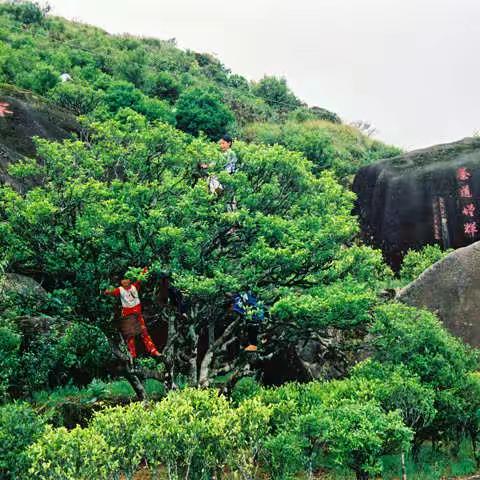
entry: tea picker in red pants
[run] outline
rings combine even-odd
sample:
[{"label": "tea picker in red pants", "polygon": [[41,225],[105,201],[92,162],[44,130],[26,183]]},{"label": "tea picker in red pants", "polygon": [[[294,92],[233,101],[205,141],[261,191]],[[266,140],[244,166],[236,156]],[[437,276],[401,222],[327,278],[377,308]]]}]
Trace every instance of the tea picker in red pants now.
[{"label": "tea picker in red pants", "polygon": [[[141,303],[139,297],[139,292],[141,283],[140,279],[133,283],[126,278],[121,280],[119,287],[111,290],[105,290],[105,294],[120,298],[122,306],[122,316],[121,329],[126,341],[131,356],[134,360],[137,356],[135,345],[135,338],[136,334],[140,334],[143,342],[148,353],[154,357],[159,357],[161,356],[151,338],[149,334],[142,314]],[[147,268],[145,267],[142,273],[147,273]]]}]

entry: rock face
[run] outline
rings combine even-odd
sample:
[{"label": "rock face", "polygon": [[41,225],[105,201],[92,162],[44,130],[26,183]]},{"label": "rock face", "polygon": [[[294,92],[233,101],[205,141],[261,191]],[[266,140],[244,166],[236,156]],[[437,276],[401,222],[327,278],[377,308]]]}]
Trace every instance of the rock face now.
[{"label": "rock face", "polygon": [[415,307],[423,307],[437,314],[447,328],[454,334],[473,346],[480,348],[480,241],[455,251],[428,269],[416,280],[400,291],[397,297],[400,301]]},{"label": "rock face", "polygon": [[355,178],[353,188],[358,197],[355,212],[360,218],[363,240],[382,249],[390,264],[397,270],[408,249],[417,249],[429,244],[437,243],[446,248],[459,248],[470,244],[480,239],[480,138],[468,138],[458,142],[436,146],[381,161],[361,169]]},{"label": "rock face", "polygon": [[13,88],[1,87],[0,92],[0,184],[8,184],[19,190],[23,187],[9,175],[7,170],[10,163],[17,161],[24,157],[35,157],[37,152],[32,138],[36,136],[53,140],[61,140],[67,138],[74,132],[78,132],[80,128],[74,116],[52,106],[30,93],[17,90]]},{"label": "rock face", "polygon": [[23,275],[12,273],[8,273],[1,277],[0,278],[0,301],[2,300],[3,296],[13,294],[21,297],[36,298],[40,300],[46,299],[47,293],[41,285],[33,279]]}]

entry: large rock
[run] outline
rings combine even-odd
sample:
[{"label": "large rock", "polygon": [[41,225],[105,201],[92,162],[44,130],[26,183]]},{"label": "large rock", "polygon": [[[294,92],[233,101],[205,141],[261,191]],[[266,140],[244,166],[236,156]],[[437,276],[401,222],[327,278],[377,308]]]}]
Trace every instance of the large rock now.
[{"label": "large rock", "polygon": [[383,250],[390,264],[397,269],[408,249],[417,249],[429,244],[437,243],[446,248],[459,248],[480,240],[480,138],[468,138],[458,142],[436,146],[381,161],[361,169],[355,177],[353,188],[358,197],[355,213],[359,215],[364,240]]},{"label": "large rock", "polygon": [[480,241],[469,246],[456,250],[421,274],[419,278],[400,291],[397,298],[401,301],[412,306],[425,308],[437,314],[447,328],[454,334],[460,337],[468,343],[476,347],[480,347]]},{"label": "large rock", "polygon": [[36,136],[52,140],[61,140],[70,136],[74,133],[79,132],[80,128],[74,116],[56,107],[28,92],[24,92],[11,87],[0,87],[0,184],[8,184],[20,190],[24,185],[12,178],[8,173],[8,167],[10,163],[15,162],[24,157],[36,157],[36,149],[32,138]]},{"label": "large rock", "polygon": [[47,293],[43,287],[38,282],[31,278],[23,275],[12,273],[7,273],[7,274],[0,276],[0,302],[9,295],[14,295],[20,297],[39,299],[39,301],[47,299]]}]

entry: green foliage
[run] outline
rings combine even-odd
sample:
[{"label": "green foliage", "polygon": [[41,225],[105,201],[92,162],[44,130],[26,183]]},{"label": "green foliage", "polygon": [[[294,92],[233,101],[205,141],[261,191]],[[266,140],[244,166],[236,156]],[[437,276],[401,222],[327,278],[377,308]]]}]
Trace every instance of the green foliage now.
[{"label": "green foliage", "polygon": [[95,416],[90,424],[90,428],[106,441],[111,453],[113,461],[118,465],[118,470],[129,480],[133,478],[144,455],[144,448],[142,444],[138,442],[139,438],[136,433],[140,425],[145,425],[148,414],[144,406],[138,403],[134,403],[125,408],[120,407],[108,408]]},{"label": "green foliage", "polygon": [[172,109],[168,103],[164,101],[158,99],[154,99],[144,96],[140,103],[136,108],[138,112],[143,114],[148,120],[153,121],[158,121],[168,123],[174,125],[176,120]]},{"label": "green foliage", "polygon": [[470,431],[475,436],[478,430],[478,419],[474,419],[480,405],[477,401],[477,390],[480,386],[479,379],[474,373],[478,368],[478,356],[473,350],[444,330],[434,315],[429,312],[398,304],[391,304],[377,308],[376,321],[372,329],[375,350],[374,358],[386,365],[393,366],[403,364],[410,373],[418,377],[425,386],[434,392],[434,407],[437,412],[433,422],[424,429],[417,427],[417,441],[429,438],[458,439],[462,432]]},{"label": "green foliage", "polygon": [[39,480],[90,480],[94,478],[100,480],[109,480],[118,468],[113,452],[113,448],[108,445],[104,438],[92,429],[84,429],[77,427],[70,431],[62,427],[57,429],[48,428],[38,441],[30,447],[28,454],[33,466],[29,470],[30,475]]},{"label": "green foliage", "polygon": [[280,112],[286,112],[291,111],[302,105],[300,101],[289,88],[285,78],[279,78],[271,76],[264,76],[258,83],[254,85],[254,91],[256,95],[265,100],[266,103]]},{"label": "green foliage", "polygon": [[267,437],[264,447],[263,456],[265,463],[265,471],[273,478],[281,480],[289,480],[294,479],[297,473],[301,471],[304,463],[302,444],[301,439],[293,433],[289,432],[281,432],[276,435]]},{"label": "green foliage", "polygon": [[364,403],[343,402],[332,407],[323,408],[318,411],[316,416],[319,420],[319,435],[321,439],[327,446],[330,461],[337,465],[351,468],[356,474],[358,479],[368,478],[368,474],[376,474],[381,472],[381,456],[388,453],[396,453],[408,449],[413,436],[411,430],[404,425],[399,412],[392,412],[385,414],[376,402],[368,401]]},{"label": "green foliage", "polygon": [[252,377],[244,377],[238,381],[235,385],[231,395],[232,400],[237,404],[241,403],[245,400],[253,397],[259,393],[261,387],[257,381]]},{"label": "green foliage", "polygon": [[407,283],[414,280],[428,268],[445,257],[447,255],[453,251],[451,249],[443,251],[439,245],[428,245],[418,251],[414,250],[409,250],[403,260],[400,272],[400,277],[403,283]]},{"label": "green foliage", "polygon": [[302,152],[315,166],[315,173],[328,169],[333,169],[340,178],[345,178],[356,173],[359,168],[380,159],[397,155],[401,152],[396,148],[386,146],[365,136],[359,131],[351,126],[334,124],[328,121],[311,120],[302,122],[289,121],[284,124],[256,123],[249,125],[242,130],[243,137],[248,141],[272,145],[280,144],[290,149]]},{"label": "green foliage", "polygon": [[6,323],[0,325],[0,401],[5,399],[8,393],[9,387],[15,382],[15,378],[17,374],[20,363],[20,356],[21,336],[17,333]]},{"label": "green foliage", "polygon": [[178,127],[188,133],[194,135],[198,135],[201,131],[211,139],[217,139],[225,133],[234,120],[233,114],[223,102],[218,93],[195,87],[186,90],[180,95],[176,104],[176,118]]},{"label": "green foliage", "polygon": [[374,336],[375,358],[380,362],[394,365],[403,364],[413,373],[417,374],[423,382],[440,387],[454,385],[461,375],[474,370],[477,366],[476,353],[444,329],[437,318],[430,312],[413,308],[400,304],[390,304],[376,308],[376,322],[371,330]]},{"label": "green foliage", "polygon": [[0,477],[5,480],[20,480],[29,477],[28,473],[31,463],[27,453],[27,448],[39,439],[43,433],[45,427],[45,423],[41,416],[28,405],[20,403],[11,403],[0,407]]},{"label": "green foliage", "polygon": [[50,8],[41,7],[40,3],[34,2],[26,2],[20,1],[18,2],[11,2],[8,6],[8,12],[10,12],[17,21],[22,23],[26,25],[35,24],[39,24],[43,22],[46,14]]},{"label": "green foliage", "polygon": [[180,478],[203,479],[210,478],[219,466],[225,464],[233,440],[238,427],[232,423],[231,412],[227,400],[219,396],[215,391],[186,389],[178,393],[172,393],[165,399],[153,407],[150,413],[151,418],[148,424],[141,426],[134,441],[145,449],[145,456],[149,464],[153,467],[163,464],[167,466],[171,478]]},{"label": "green foliage", "polygon": [[83,85],[71,82],[66,82],[56,85],[56,87],[49,91],[49,96],[57,105],[70,111],[77,115],[84,115],[94,110],[98,105],[102,99],[101,91],[96,90],[88,85]]},{"label": "green foliage", "polygon": [[59,80],[59,76],[60,72],[57,71],[48,65],[40,65],[32,72],[24,75],[23,86],[31,90],[40,94],[46,94],[49,90],[54,88],[58,84]]},{"label": "green foliage", "polygon": [[182,89],[180,83],[171,73],[165,72],[159,72],[147,80],[147,91],[150,96],[157,97],[172,103],[176,101]]},{"label": "green foliage", "polygon": [[435,390],[430,386],[422,383],[417,375],[411,373],[403,364],[397,365],[383,365],[379,362],[368,360],[358,365],[353,371],[353,379],[359,381],[367,380],[371,383],[370,392],[377,399],[386,411],[399,411],[405,424],[416,431],[429,426],[436,416],[435,401]]},{"label": "green foliage", "polygon": [[132,83],[122,80],[110,82],[105,92],[105,103],[112,112],[116,112],[120,109],[126,107],[130,107],[134,109],[139,105],[143,98],[142,92],[135,87]]}]

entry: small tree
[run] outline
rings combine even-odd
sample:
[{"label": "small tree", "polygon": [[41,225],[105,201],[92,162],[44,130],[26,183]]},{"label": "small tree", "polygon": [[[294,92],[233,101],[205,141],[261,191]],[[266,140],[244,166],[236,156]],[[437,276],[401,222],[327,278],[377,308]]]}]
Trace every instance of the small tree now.
[{"label": "small tree", "polygon": [[102,92],[98,90],[94,90],[92,87],[78,84],[71,82],[67,82],[59,84],[49,92],[49,97],[58,105],[73,112],[76,115],[82,115],[91,112],[99,103],[102,97]]},{"label": "small tree", "polygon": [[50,10],[49,6],[42,7],[39,2],[34,2],[19,0],[14,0],[10,2],[11,4],[11,8],[14,18],[18,21],[26,25],[42,23],[46,15]]},{"label": "small tree", "polygon": [[415,447],[415,452],[424,439],[438,440],[443,439],[457,441],[462,433],[468,428],[475,430],[476,428],[472,421],[475,416],[466,405],[473,404],[471,397],[478,387],[471,376],[478,368],[478,357],[477,353],[445,330],[435,315],[427,311],[399,304],[390,304],[376,308],[376,320],[371,330],[373,336],[374,358],[380,362],[391,367],[403,364],[407,370],[419,378],[424,385],[434,392],[434,407],[437,413],[434,419],[428,427],[417,431]]},{"label": "small tree", "polygon": [[176,104],[176,116],[178,128],[190,134],[197,135],[201,132],[205,133],[208,137],[215,140],[225,133],[234,120],[234,116],[230,110],[223,102],[219,94],[213,91],[195,87],[187,90],[181,94]]},{"label": "small tree", "polygon": [[[45,426],[45,422],[41,416],[31,408],[28,404],[12,403],[0,407],[0,477],[5,480],[11,480],[23,478],[29,478],[28,471],[31,464],[27,452],[27,448],[37,440],[43,433]],[[3,336],[0,331],[0,338]]]},{"label": "small tree", "polygon": [[42,437],[30,447],[28,453],[32,463],[30,470],[31,477],[40,480],[90,480],[94,478],[98,480],[110,480],[118,471],[118,464],[114,461],[111,449],[101,435],[92,429],[77,427],[70,431],[65,428],[52,429],[48,426]]},{"label": "small tree", "polygon": [[146,90],[150,95],[173,103],[178,99],[181,90],[181,86],[177,79],[171,74],[167,72],[160,72],[157,74],[146,79]]},{"label": "small tree", "polygon": [[254,93],[258,96],[265,100],[266,103],[276,110],[282,112],[288,112],[294,110],[302,105],[302,103],[293,93],[288,86],[285,78],[279,78],[272,76],[264,76],[258,83],[254,85]]},{"label": "small tree", "polygon": [[318,409],[316,416],[319,422],[318,435],[320,439],[318,446],[323,449],[324,456],[335,465],[352,469],[355,473],[357,480],[367,480],[370,476],[381,472],[381,456],[388,454],[398,453],[408,449],[413,436],[412,431],[404,425],[399,411],[385,413],[374,400],[361,403],[346,401],[338,404]]}]

